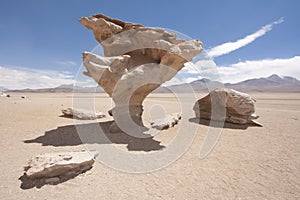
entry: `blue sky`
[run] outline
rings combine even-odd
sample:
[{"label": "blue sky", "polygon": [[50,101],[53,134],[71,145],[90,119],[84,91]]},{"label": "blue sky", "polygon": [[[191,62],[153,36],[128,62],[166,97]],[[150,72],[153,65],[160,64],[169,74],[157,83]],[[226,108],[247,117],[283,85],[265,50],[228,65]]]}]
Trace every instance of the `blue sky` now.
[{"label": "blue sky", "polygon": [[[126,21],[136,22],[147,26],[168,28],[201,40],[207,52],[214,60],[217,65],[221,78],[225,82],[235,82],[250,78],[262,77],[276,73],[280,75],[289,75],[300,79],[300,14],[299,10],[300,1],[294,0],[259,0],[243,1],[235,0],[221,1],[213,0],[209,1],[195,0],[160,1],[156,0],[149,1],[133,0],[128,1],[112,0],[108,1],[92,0],[87,1],[77,0],[29,0],[25,1],[15,0],[1,1],[0,12],[0,86],[11,88],[30,88],[52,87],[73,82],[76,74],[81,64],[81,51],[91,51],[97,44],[92,32],[83,27],[77,20],[83,16],[88,16],[99,13]],[[191,78],[201,78],[190,72]]]}]

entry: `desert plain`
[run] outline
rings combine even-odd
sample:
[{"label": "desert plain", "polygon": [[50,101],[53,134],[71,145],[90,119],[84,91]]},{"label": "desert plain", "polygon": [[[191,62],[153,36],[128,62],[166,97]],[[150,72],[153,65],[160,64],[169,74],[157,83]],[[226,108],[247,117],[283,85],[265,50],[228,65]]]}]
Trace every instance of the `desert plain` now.
[{"label": "desert plain", "polygon": [[[118,134],[110,136],[112,143],[102,145],[115,145],[119,148],[130,153],[150,153],[154,151],[161,151],[160,146],[167,146],[175,136],[179,128],[185,129],[181,125],[185,119],[189,127],[194,127],[197,131],[192,143],[179,159],[164,168],[152,172],[135,174],[119,171],[96,161],[92,169],[74,178],[55,185],[44,185],[40,187],[24,188],[20,179],[24,172],[23,168],[30,158],[39,154],[52,152],[82,150],[86,148],[78,137],[74,123],[81,123],[89,127],[89,121],[80,122],[61,116],[61,109],[72,107],[73,99],[71,93],[10,93],[11,97],[0,97],[0,104],[1,111],[0,120],[1,163],[0,168],[0,199],[145,199],[300,199],[300,93],[251,93],[250,95],[256,99],[256,114],[260,116],[258,120],[264,127],[250,126],[237,126],[230,124],[225,124],[221,135],[212,151],[203,159],[199,159],[199,151],[209,129],[209,124],[199,123],[193,119],[194,115],[191,104],[188,119],[184,118],[174,127],[160,132],[148,143]],[[156,109],[163,113],[181,112],[181,108],[174,95],[168,94],[151,94],[144,102],[145,109],[144,114],[145,121],[151,121],[151,110]],[[95,94],[95,110],[107,113],[113,106],[110,98],[104,94]],[[114,119],[108,116],[96,122],[108,125]],[[206,94],[199,94],[200,98]],[[26,98],[20,97],[26,94]]]}]

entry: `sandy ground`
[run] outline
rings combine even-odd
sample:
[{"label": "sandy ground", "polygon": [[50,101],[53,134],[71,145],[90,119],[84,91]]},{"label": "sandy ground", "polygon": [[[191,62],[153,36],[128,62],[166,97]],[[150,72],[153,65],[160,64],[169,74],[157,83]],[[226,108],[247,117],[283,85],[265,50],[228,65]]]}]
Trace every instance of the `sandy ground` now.
[{"label": "sandy ground", "polygon": [[[188,149],[179,159],[163,169],[154,172],[137,174],[122,172],[111,168],[97,161],[91,170],[65,182],[55,185],[45,185],[40,188],[22,189],[20,178],[23,174],[23,167],[30,158],[41,153],[78,150],[85,149],[85,147],[76,136],[73,119],[60,117],[60,109],[72,106],[72,94],[26,94],[26,99],[21,98],[22,94],[12,93],[12,98],[0,97],[0,104],[1,111],[0,120],[1,163],[0,168],[0,199],[161,199],[300,199],[300,94],[251,94],[257,101],[257,109],[256,113],[260,116],[259,120],[265,127],[240,127],[227,125],[212,152],[204,159],[199,159],[199,152],[209,127],[204,124],[199,124],[192,120],[187,121],[190,128],[197,128],[197,132],[192,144]],[[113,144],[102,144],[106,145],[115,145],[130,153],[149,153],[160,150],[160,145],[168,145],[182,124],[182,121],[176,127],[163,131],[154,137],[155,142],[151,141],[143,143],[118,135],[113,136]],[[179,112],[180,108],[172,96],[168,94],[153,94],[145,101],[145,120],[150,121],[150,113],[156,110],[163,113],[158,104],[164,105],[164,112]],[[96,95],[96,110],[107,112],[112,106],[111,100],[104,95]],[[108,124],[113,119],[109,117],[98,121],[103,124]],[[194,113],[190,110],[191,119]],[[161,141],[159,146],[157,141]]]}]

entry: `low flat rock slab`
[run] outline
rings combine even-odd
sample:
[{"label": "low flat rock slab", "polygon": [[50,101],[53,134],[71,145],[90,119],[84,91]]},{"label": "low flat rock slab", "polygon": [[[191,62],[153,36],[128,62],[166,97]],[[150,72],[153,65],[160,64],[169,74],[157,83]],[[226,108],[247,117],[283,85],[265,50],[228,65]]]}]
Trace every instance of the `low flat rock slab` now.
[{"label": "low flat rock slab", "polygon": [[63,109],[62,112],[64,116],[71,117],[76,119],[85,120],[92,120],[106,117],[106,115],[104,113],[100,112],[96,112],[82,109],[68,108],[67,109]]},{"label": "low flat rock slab", "polygon": [[24,167],[25,175],[29,178],[33,179],[40,178],[49,178],[61,176],[68,174],[72,174],[74,172],[78,173],[92,167],[95,158],[99,153],[95,151],[88,152],[90,151],[76,151],[74,152],[69,152],[49,153],[43,154],[36,156],[29,160],[28,164]]},{"label": "low flat rock slab", "polygon": [[161,130],[167,129],[176,125],[181,118],[181,115],[177,113],[171,113],[173,114],[169,114],[162,118],[156,119],[151,122],[151,127],[156,129]]}]

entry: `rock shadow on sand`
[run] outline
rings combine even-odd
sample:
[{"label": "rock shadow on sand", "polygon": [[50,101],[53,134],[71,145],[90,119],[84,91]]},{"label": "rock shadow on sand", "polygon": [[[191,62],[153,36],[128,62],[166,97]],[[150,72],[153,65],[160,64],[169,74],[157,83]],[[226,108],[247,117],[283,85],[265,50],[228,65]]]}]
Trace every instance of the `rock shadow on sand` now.
[{"label": "rock shadow on sand", "polygon": [[204,119],[198,118],[190,118],[189,121],[190,122],[203,125],[205,126],[209,126],[219,128],[232,129],[236,129],[245,130],[249,127],[253,127],[257,125],[251,124],[235,124],[227,122],[224,122],[224,124],[221,122],[211,123],[211,120]]},{"label": "rock shadow on sand", "polygon": [[[113,121],[106,122],[94,123],[86,124],[72,125],[62,126],[52,130],[44,132],[45,134],[34,139],[23,141],[26,143],[40,143],[44,146],[53,146],[57,147],[62,146],[73,146],[80,145],[84,143],[89,144],[113,144],[111,143],[120,144],[127,144],[127,149],[130,151],[147,151],[145,152],[161,150],[165,147],[160,144],[160,141],[153,140],[153,136],[149,135],[149,137],[143,138],[138,138],[134,137],[122,132],[116,133],[110,133],[109,128]],[[84,133],[84,136],[80,138],[77,131],[80,131],[80,133]],[[100,133],[99,129],[103,130]]]}]

